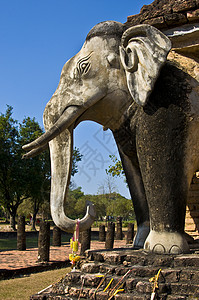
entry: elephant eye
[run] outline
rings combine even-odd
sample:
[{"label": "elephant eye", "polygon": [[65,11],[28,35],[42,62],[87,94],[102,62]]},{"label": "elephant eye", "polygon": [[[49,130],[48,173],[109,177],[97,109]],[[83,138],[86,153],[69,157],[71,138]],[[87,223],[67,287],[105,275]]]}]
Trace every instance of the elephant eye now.
[{"label": "elephant eye", "polygon": [[90,60],[91,54],[89,54],[89,55],[79,60],[77,63],[76,69],[78,74],[81,75],[88,73],[89,70],[91,66],[91,64],[89,60]]}]

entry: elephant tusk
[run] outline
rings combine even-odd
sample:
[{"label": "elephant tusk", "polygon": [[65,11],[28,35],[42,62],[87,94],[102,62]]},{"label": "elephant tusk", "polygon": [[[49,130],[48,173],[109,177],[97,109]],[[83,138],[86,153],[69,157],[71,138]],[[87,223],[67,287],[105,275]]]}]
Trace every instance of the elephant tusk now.
[{"label": "elephant tusk", "polygon": [[29,153],[24,154],[22,158],[25,159],[31,158],[36,156],[46,150],[47,150],[48,146],[48,144],[46,144],[44,145],[39,147],[28,152]]},{"label": "elephant tusk", "polygon": [[72,124],[73,122],[85,109],[77,106],[71,106],[66,109],[57,121],[53,124],[51,128],[38,138],[34,141],[30,143],[23,146],[22,148],[27,151],[37,148],[46,144],[50,141],[57,136]]}]

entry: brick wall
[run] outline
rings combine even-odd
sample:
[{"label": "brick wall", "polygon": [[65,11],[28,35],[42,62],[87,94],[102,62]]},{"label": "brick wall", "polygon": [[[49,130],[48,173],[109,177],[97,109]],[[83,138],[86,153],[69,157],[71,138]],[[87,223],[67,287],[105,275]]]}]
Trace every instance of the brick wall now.
[{"label": "brick wall", "polygon": [[197,172],[198,176],[193,178],[192,183],[190,187],[187,204],[186,210],[185,227],[185,231],[190,235],[196,239],[196,238],[199,239],[199,172],[198,174]]}]

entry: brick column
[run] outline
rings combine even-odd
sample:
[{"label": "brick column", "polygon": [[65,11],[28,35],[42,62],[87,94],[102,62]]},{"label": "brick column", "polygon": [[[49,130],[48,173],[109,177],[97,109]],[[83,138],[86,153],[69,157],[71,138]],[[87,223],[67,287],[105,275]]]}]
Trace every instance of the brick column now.
[{"label": "brick column", "polygon": [[185,231],[194,238],[197,239],[199,238],[199,177],[194,177],[190,186],[188,197],[186,210],[185,225]]}]

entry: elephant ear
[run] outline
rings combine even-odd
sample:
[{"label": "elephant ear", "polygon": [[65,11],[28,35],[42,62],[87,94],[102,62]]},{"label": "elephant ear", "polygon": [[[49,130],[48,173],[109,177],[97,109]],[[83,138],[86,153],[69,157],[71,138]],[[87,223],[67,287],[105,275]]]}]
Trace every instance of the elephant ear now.
[{"label": "elephant ear", "polygon": [[171,43],[169,39],[161,32],[155,28],[149,25],[139,25],[137,26],[131,27],[124,32],[121,41],[120,53],[120,57],[121,61],[126,73],[127,83],[129,91],[135,102],[142,106],[146,104],[148,98],[153,88],[160,71],[160,69],[165,62],[168,53],[171,48]]}]

